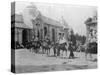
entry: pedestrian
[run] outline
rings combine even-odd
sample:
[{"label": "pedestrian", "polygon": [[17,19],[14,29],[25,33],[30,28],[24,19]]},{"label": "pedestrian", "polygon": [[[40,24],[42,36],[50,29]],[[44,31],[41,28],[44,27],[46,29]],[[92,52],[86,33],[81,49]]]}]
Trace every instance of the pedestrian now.
[{"label": "pedestrian", "polygon": [[70,40],[69,45],[69,50],[70,52],[69,59],[72,58],[74,58],[73,48],[73,44]]},{"label": "pedestrian", "polygon": [[71,30],[70,33],[69,39],[70,37],[69,42],[69,49],[70,53],[69,58],[74,58],[74,55],[73,50],[75,50],[76,41],[73,30]]}]

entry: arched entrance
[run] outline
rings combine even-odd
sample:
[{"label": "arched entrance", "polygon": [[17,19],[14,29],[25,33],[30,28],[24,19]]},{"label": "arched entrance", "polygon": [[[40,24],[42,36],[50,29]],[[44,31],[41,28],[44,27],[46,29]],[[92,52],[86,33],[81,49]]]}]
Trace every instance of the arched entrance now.
[{"label": "arched entrance", "polygon": [[15,28],[11,28],[11,49],[14,49],[15,47]]},{"label": "arched entrance", "polygon": [[56,42],[55,41],[55,29],[52,29],[52,41]]},{"label": "arched entrance", "polygon": [[26,29],[25,28],[22,32],[22,41],[23,45],[27,40],[28,42],[28,33]]},{"label": "arched entrance", "polygon": [[44,27],[44,38],[47,34],[47,27]]},{"label": "arched entrance", "polygon": [[37,33],[37,37],[40,38],[40,33],[38,29]]}]

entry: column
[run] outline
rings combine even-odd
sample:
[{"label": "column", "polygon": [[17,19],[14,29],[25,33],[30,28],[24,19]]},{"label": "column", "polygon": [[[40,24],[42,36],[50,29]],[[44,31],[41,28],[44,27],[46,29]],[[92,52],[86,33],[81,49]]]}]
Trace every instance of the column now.
[{"label": "column", "polygon": [[22,29],[19,29],[18,33],[19,31],[19,42],[21,45],[22,41]]},{"label": "column", "polygon": [[89,27],[90,26],[86,25],[86,29],[87,31],[86,35],[87,35],[86,39],[86,43],[90,42],[89,41]]}]

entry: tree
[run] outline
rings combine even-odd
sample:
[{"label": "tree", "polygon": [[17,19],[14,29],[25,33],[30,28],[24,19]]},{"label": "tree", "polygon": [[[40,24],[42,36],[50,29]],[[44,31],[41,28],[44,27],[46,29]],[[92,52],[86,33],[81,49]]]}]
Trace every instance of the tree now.
[{"label": "tree", "polygon": [[76,41],[80,41],[83,45],[84,44],[86,40],[86,36],[82,35],[80,35],[77,33],[75,34],[76,40]]}]

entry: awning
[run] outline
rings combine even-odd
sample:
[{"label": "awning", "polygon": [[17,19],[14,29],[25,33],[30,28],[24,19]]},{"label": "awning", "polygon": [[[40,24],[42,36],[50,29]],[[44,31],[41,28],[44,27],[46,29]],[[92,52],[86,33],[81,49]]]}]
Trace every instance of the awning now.
[{"label": "awning", "polygon": [[14,23],[13,22],[12,27],[23,28],[28,29],[32,29],[32,28],[23,23]]}]

